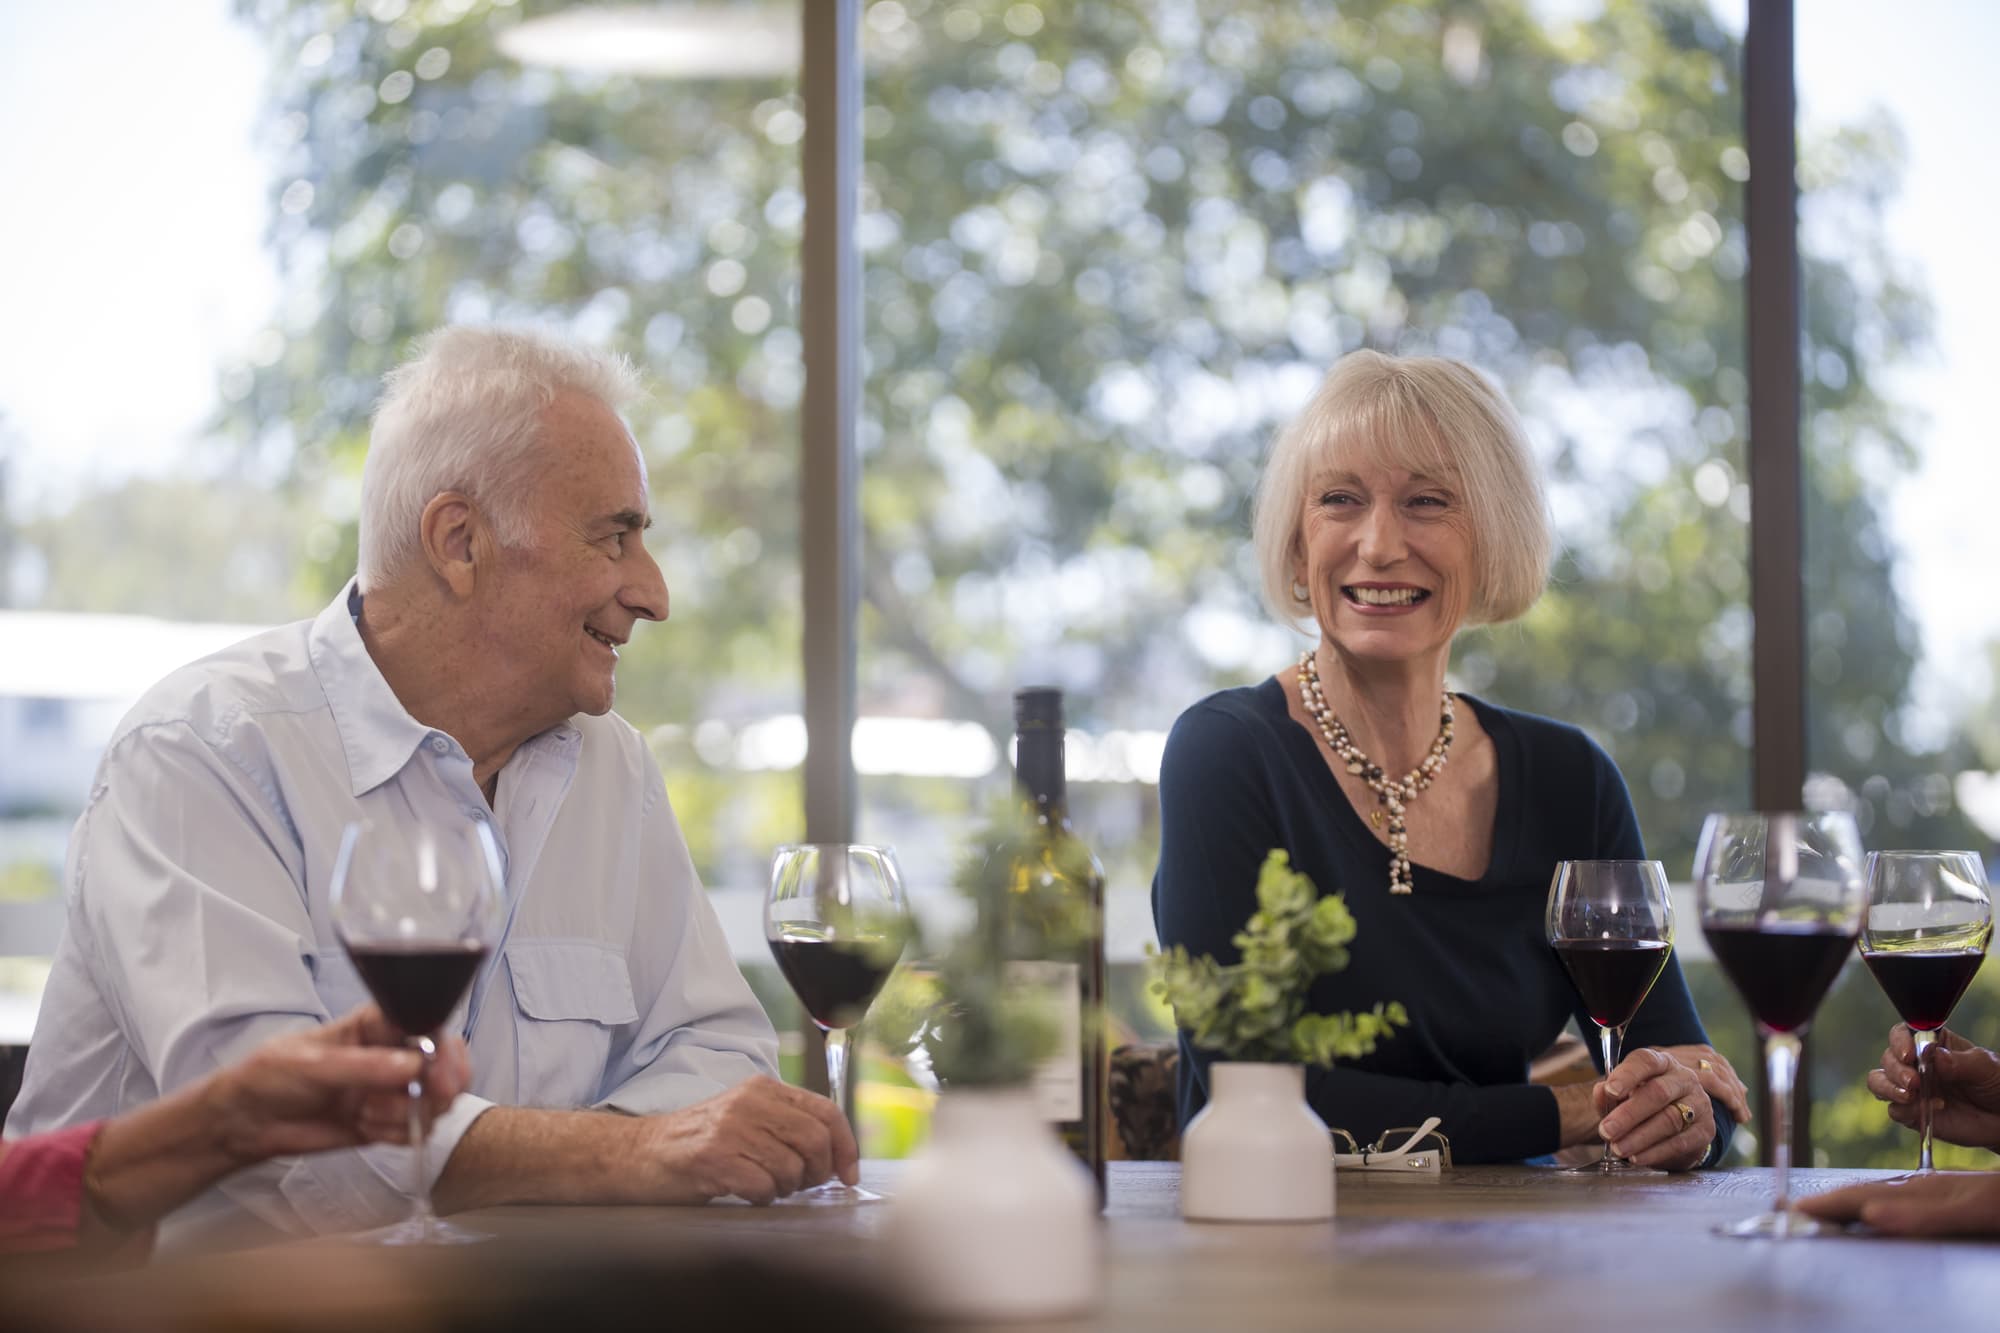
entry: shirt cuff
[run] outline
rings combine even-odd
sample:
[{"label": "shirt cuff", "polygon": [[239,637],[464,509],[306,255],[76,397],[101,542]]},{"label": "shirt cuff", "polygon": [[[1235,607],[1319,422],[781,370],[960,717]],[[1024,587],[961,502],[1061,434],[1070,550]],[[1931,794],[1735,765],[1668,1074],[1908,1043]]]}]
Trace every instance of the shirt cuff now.
[{"label": "shirt cuff", "polygon": [[0,1249],[27,1251],[66,1249],[77,1245],[82,1218],[85,1169],[88,1155],[104,1123],[97,1121],[12,1142],[0,1150],[0,1199],[6,1203],[5,1215],[0,1220]]},{"label": "shirt cuff", "polygon": [[[313,1233],[325,1234],[357,1230],[395,1220],[411,1200],[412,1148],[379,1145],[370,1148],[296,1159],[280,1180],[280,1191]],[[424,1148],[424,1189],[431,1190],[467,1130],[478,1117],[494,1105],[493,1101],[462,1092],[443,1115],[434,1120]]]}]

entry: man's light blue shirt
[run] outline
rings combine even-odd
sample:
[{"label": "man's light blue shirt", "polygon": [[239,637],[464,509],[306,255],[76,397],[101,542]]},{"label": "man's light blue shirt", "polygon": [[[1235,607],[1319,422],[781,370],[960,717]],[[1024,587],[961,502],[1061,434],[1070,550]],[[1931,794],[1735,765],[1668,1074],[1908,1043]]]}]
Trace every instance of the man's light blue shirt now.
[{"label": "man's light blue shirt", "polygon": [[[580,716],[521,745],[500,772],[490,811],[459,743],[409,716],[368,654],[355,620],[360,602],[352,583],[318,618],[266,632],[175,672],[147,693],[117,730],[69,843],[66,921],[8,1134],[36,1133],[122,1112],[234,1063],[273,1035],[337,1016],[369,998],[330,924],[330,870],[347,821],[489,818],[503,855],[512,919],[507,936],[446,1028],[465,1032],[474,1066],[471,1088],[432,1129],[426,1169],[433,1180],[471,1122],[493,1104],[653,1113],[683,1107],[776,1066],[776,1035],[731,957],[643,739],[617,716]],[[394,1218],[409,1207],[410,1150],[380,1147],[277,1161],[236,1175],[172,1219],[163,1245],[246,1223],[290,1234],[356,1229]]]}]

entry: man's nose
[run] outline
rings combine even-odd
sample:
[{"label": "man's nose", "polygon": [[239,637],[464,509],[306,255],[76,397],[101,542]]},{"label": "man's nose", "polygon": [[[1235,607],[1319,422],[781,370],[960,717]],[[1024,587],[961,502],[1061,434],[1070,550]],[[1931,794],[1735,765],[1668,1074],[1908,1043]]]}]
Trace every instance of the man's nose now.
[{"label": "man's nose", "polygon": [[638,617],[663,622],[669,616],[669,592],[662,572],[652,553],[641,543],[635,558],[633,574],[620,596],[621,603]]}]

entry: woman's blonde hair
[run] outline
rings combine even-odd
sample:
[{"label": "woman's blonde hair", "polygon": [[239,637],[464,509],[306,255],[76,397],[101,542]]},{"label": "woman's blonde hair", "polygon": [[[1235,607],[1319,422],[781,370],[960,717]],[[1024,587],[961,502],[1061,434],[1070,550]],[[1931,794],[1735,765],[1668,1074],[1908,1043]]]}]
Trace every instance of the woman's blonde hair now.
[{"label": "woman's blonde hair", "polygon": [[1307,487],[1338,458],[1358,459],[1439,479],[1457,491],[1470,519],[1474,581],[1466,624],[1498,623],[1520,616],[1538,599],[1546,583],[1553,544],[1542,484],[1518,416],[1502,394],[1477,372],[1458,360],[1428,357],[1399,357],[1359,350],[1341,359],[1329,371],[1303,410],[1276,437],[1259,482],[1254,508],[1253,533],[1265,602],[1279,619],[1295,627],[1312,615],[1311,603],[1296,583]]}]

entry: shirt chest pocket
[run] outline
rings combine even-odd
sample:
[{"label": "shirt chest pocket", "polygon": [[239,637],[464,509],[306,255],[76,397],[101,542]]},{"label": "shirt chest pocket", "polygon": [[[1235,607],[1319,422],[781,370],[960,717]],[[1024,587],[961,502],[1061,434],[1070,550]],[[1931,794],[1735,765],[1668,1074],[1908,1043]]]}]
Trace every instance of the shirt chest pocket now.
[{"label": "shirt chest pocket", "polygon": [[621,954],[600,944],[582,941],[523,941],[508,944],[505,957],[519,1017],[516,1025],[519,1099],[523,1105],[559,1108],[587,1107],[609,1091],[601,1088],[615,1029],[638,1021],[628,968]]}]

